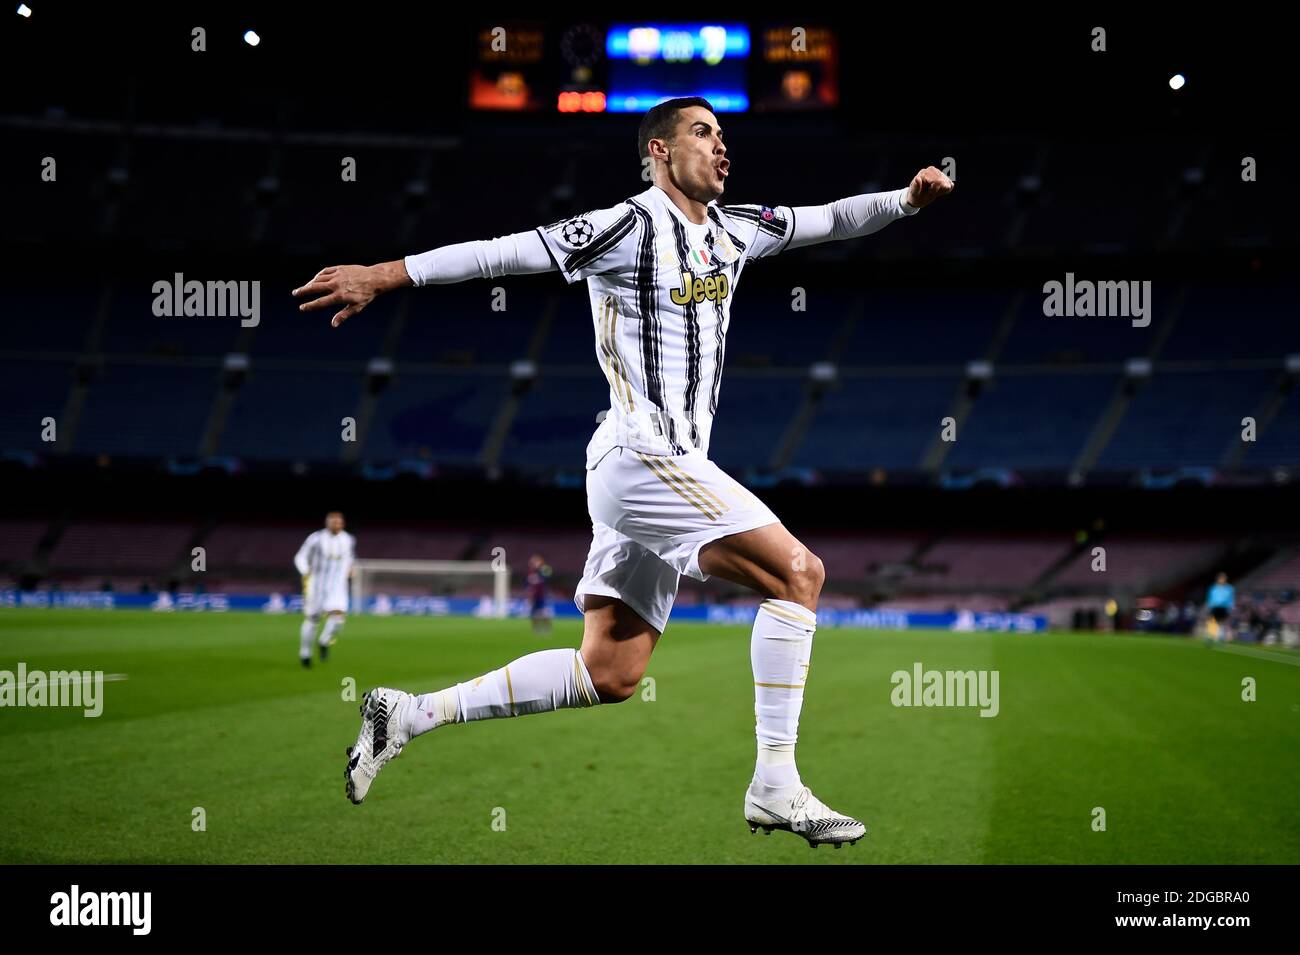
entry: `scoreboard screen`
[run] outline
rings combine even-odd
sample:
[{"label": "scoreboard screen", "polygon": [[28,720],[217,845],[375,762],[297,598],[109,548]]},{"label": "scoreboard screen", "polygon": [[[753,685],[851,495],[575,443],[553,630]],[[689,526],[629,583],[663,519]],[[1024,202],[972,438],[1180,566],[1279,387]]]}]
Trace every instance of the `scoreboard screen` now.
[{"label": "scoreboard screen", "polygon": [[678,96],[699,95],[708,98],[718,112],[826,110],[838,105],[838,45],[836,33],[828,27],[774,24],[754,25],[737,22],[653,22],[577,23],[562,27],[540,23],[516,22],[483,27],[477,32],[475,64],[469,79],[469,106],[476,110],[543,112],[643,112],[658,102]]}]

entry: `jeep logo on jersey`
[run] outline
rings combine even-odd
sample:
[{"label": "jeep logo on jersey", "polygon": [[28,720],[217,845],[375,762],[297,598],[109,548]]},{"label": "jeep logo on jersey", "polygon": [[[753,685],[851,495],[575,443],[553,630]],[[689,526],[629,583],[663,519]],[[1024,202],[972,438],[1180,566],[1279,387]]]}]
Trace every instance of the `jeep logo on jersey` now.
[{"label": "jeep logo on jersey", "polygon": [[684,270],[681,274],[681,284],[679,288],[673,288],[670,292],[670,298],[676,305],[684,305],[691,301],[698,303],[708,300],[717,303],[727,297],[729,290],[729,281],[725,273],[701,279],[694,276],[692,272]]},{"label": "jeep logo on jersey", "polygon": [[562,233],[564,241],[575,248],[581,248],[588,244],[594,236],[594,228],[588,219],[581,217],[576,217],[565,222],[562,228]]}]

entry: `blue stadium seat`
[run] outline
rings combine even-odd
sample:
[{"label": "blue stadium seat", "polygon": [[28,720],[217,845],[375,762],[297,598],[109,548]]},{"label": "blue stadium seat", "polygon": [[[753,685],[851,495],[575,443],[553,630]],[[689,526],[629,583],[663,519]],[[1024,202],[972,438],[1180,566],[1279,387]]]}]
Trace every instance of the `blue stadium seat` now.
[{"label": "blue stadium seat", "polygon": [[76,436],[74,451],[85,454],[106,453],[133,456],[195,455],[219,387],[219,369],[208,367],[122,364],[109,362],[89,388]]},{"label": "blue stadium seat", "polygon": [[1117,376],[1106,374],[1062,374],[1050,375],[1002,375],[987,384],[960,429],[944,465],[957,469],[999,467],[1018,469],[1067,469],[1073,464],[1114,391]]},{"label": "blue stadium seat", "polygon": [[[1119,363],[1129,358],[1143,356],[1148,353],[1157,324],[1155,320],[1147,327],[1134,327],[1130,319],[1091,317],[1047,316],[1043,314],[1044,296],[1041,284],[1027,289],[1016,320],[997,358],[997,364],[1045,363],[1062,365],[1107,362]],[[1064,275],[1044,278],[1064,282]]]},{"label": "blue stadium seat", "polygon": [[73,366],[67,362],[6,361],[0,365],[0,451],[27,451],[50,452],[53,445],[41,441],[42,419],[50,416],[60,422],[73,382]]},{"label": "blue stadium seat", "polygon": [[[753,377],[733,375],[728,377],[724,371],[717,415],[714,420],[710,441],[710,457],[723,468],[737,471],[749,467],[766,467],[786,430],[804,403],[807,386],[804,377],[788,378]],[[701,399],[708,401],[706,391]]]},{"label": "blue stadium seat", "polygon": [[1241,463],[1241,467],[1254,468],[1300,465],[1300,388],[1292,388],[1275,417],[1260,432],[1255,444],[1247,446]]},{"label": "blue stadium seat", "polygon": [[597,426],[596,414],[609,407],[609,385],[594,365],[590,374],[574,377],[548,376],[543,373],[524,397],[502,451],[501,464],[528,470],[555,468],[583,469],[585,448]]},{"label": "blue stadium seat", "polygon": [[884,365],[891,364],[930,365],[965,362],[985,358],[998,322],[1011,299],[1011,292],[1002,290],[917,288],[913,289],[871,289],[867,294],[865,311],[857,323],[849,344],[840,359],[842,365]]},{"label": "blue stadium seat", "polygon": [[455,373],[443,372],[419,374],[402,372],[399,367],[398,375],[381,394],[363,452],[365,459],[377,461],[419,457],[427,453],[434,462],[472,463],[477,460],[492,421],[508,392],[509,382],[503,374]]},{"label": "blue stadium seat", "polygon": [[236,396],[217,453],[253,459],[338,461],[343,451],[341,419],[356,415],[364,380],[360,367],[354,371],[260,369],[255,365]]},{"label": "blue stadium seat", "polygon": [[[398,305],[397,296],[389,295],[378,298],[361,313],[352,317],[336,329],[329,323],[338,307],[303,313],[297,309],[301,301],[290,294],[296,283],[283,281],[274,286],[264,282],[262,289],[262,317],[253,337],[250,352],[254,359],[323,359],[365,362],[378,355]],[[304,276],[299,281],[304,283],[312,276]]]},{"label": "blue stadium seat", "polygon": [[[433,362],[457,364],[490,363],[504,364],[526,357],[538,321],[556,281],[562,293],[565,283],[555,275],[540,275],[430,286],[400,293],[413,296],[396,357],[405,362]],[[493,288],[499,286],[506,290],[506,311],[492,311]],[[580,363],[586,359],[584,355],[569,363]]]},{"label": "blue stadium seat", "polygon": [[830,469],[917,468],[924,450],[939,432],[941,419],[949,410],[960,381],[959,377],[930,375],[925,377],[848,378],[822,398],[808,431],[790,463],[794,465]]},{"label": "blue stadium seat", "polygon": [[1250,371],[1162,373],[1157,364],[1154,376],[1140,387],[1110,441],[1097,462],[1097,468],[1170,468],[1198,466],[1216,467],[1232,441],[1240,439],[1241,419],[1257,412],[1268,390],[1274,386],[1275,378]]},{"label": "blue stadium seat", "polygon": [[1300,287],[1277,285],[1215,285],[1195,286],[1190,289],[1182,312],[1159,357],[1165,360],[1218,360],[1248,358],[1274,358],[1280,367],[1285,354],[1300,354],[1300,323],[1296,316],[1296,303]]},{"label": "blue stadium seat", "polygon": [[4,349],[16,351],[50,351],[68,353],[81,351],[98,305],[100,294],[98,286],[90,282],[71,282],[54,295],[44,290],[39,291],[17,288],[10,293],[10,320],[5,323]]},{"label": "blue stadium seat", "polygon": [[[218,358],[235,347],[241,327],[241,319],[235,315],[202,317],[188,316],[156,316],[153,312],[155,296],[148,281],[142,281],[135,285],[125,285],[119,282],[114,288],[100,344],[101,350],[105,355],[143,355],[177,357],[203,356]],[[221,280],[215,275],[187,275],[183,280]],[[158,277],[174,283],[173,274]]]}]

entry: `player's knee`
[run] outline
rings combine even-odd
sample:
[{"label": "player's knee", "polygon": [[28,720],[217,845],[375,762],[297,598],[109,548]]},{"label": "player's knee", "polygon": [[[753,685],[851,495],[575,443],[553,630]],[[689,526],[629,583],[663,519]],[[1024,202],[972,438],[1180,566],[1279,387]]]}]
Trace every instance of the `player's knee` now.
[{"label": "player's knee", "polygon": [[806,551],[794,561],[782,580],[783,593],[774,596],[810,607],[815,607],[825,581],[825,570],[823,562],[817,555]]},{"label": "player's knee", "polygon": [[628,700],[636,693],[641,676],[640,672],[628,667],[598,667],[588,669],[593,685],[602,704],[619,703]]}]

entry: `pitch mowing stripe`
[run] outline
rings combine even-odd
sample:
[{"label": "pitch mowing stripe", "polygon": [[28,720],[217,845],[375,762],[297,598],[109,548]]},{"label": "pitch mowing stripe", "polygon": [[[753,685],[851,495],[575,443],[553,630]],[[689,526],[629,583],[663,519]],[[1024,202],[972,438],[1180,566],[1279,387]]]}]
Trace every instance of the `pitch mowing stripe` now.
[{"label": "pitch mowing stripe", "polygon": [[[70,672],[75,672],[75,678],[70,678],[66,680],[52,681],[47,681],[47,685],[70,685],[82,683],[88,681],[83,680],[81,672],[69,671]],[[129,678],[127,673],[114,673],[112,674],[104,674],[102,678],[103,682],[120,682],[125,681]],[[34,678],[29,680],[24,684],[15,684],[15,686],[20,686],[29,687],[34,685]],[[94,678],[92,674],[90,682],[94,682]]]},{"label": "pitch mowing stripe", "polygon": [[1223,652],[1227,652],[1285,664],[1293,666],[1300,666],[1300,657],[1286,657],[1276,651],[1228,645],[1215,645],[1214,649]]}]

